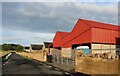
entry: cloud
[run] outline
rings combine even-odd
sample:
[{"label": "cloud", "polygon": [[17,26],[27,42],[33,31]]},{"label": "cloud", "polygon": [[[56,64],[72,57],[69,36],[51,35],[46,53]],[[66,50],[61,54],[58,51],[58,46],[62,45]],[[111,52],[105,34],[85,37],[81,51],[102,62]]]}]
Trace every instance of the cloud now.
[{"label": "cloud", "polygon": [[[3,30],[3,36],[4,42],[19,42],[23,44],[30,43],[37,43],[37,40],[40,44],[43,41],[47,41],[52,40],[56,31],[71,31],[75,24],[79,18],[88,19],[97,21],[102,22],[116,24],[118,23],[118,8],[117,3],[111,2],[113,3],[106,3],[88,2],[81,2],[83,3],[77,2],[60,2],[62,3],[56,2],[17,2],[3,2],[2,5],[3,10],[2,11],[2,19],[3,27],[1,28],[6,29],[8,30],[6,31]],[[9,35],[10,33],[10,37]],[[48,36],[50,37],[47,37]]]},{"label": "cloud", "polygon": [[[2,39],[2,3],[0,1],[0,39],[1,41]],[[0,45],[2,42],[0,41]]]},{"label": "cloud", "polygon": [[3,2],[118,2],[120,0],[108,0],[110,1],[106,0],[16,0],[18,1],[14,0],[3,0]]},{"label": "cloud", "polygon": [[34,43],[39,44],[43,44],[43,42],[48,41],[48,42],[52,42],[52,40],[55,34],[47,33],[36,33],[25,31],[15,31],[13,30],[3,29],[3,33],[2,42],[5,43],[12,43],[26,45],[33,44]]},{"label": "cloud", "polygon": [[[114,3],[114,5],[105,5],[103,6],[97,5],[94,3],[70,3],[72,2],[66,3],[51,3],[47,2],[49,3],[3,3],[3,28],[8,28],[20,30],[24,30],[37,32],[41,32],[54,33],[58,30],[66,31],[70,31],[74,25],[78,18],[90,19],[98,21],[102,21],[104,22],[117,24],[116,18],[117,16],[117,7]],[[110,18],[113,19],[111,22]]]}]

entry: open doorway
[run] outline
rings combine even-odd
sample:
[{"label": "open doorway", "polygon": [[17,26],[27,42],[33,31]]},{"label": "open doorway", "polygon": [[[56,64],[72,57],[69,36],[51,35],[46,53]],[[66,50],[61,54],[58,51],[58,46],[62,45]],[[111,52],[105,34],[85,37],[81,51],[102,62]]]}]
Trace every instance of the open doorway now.
[{"label": "open doorway", "polygon": [[72,49],[75,49],[79,46],[81,45],[79,44],[73,44],[72,47]]},{"label": "open doorway", "polygon": [[55,47],[55,49],[60,50],[61,50],[61,47]]},{"label": "open doorway", "polygon": [[116,38],[116,47],[117,49],[120,48],[120,38]]},{"label": "open doorway", "polygon": [[91,44],[92,43],[86,43],[82,44],[76,44],[72,45],[72,49],[81,50],[85,52],[86,54],[90,54]]},{"label": "open doorway", "polygon": [[120,38],[116,38],[116,50],[117,48],[116,53],[119,57],[120,60]]},{"label": "open doorway", "polygon": [[81,44],[81,46],[88,46],[90,50],[91,48],[91,43],[83,43],[85,44]]}]

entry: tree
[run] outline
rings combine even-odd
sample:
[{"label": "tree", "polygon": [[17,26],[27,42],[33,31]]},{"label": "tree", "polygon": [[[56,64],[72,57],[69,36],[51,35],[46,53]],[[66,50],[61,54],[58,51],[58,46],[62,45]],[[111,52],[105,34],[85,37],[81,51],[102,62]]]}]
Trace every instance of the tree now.
[{"label": "tree", "polygon": [[2,48],[3,52],[5,49],[5,51],[12,50],[16,51],[14,50],[18,51],[22,51],[23,50],[23,46],[22,46],[18,44],[2,44]]},{"label": "tree", "polygon": [[16,51],[23,51],[23,46],[19,45],[16,47]]},{"label": "tree", "polygon": [[11,44],[7,44],[7,50],[11,50],[12,49],[12,45]]},{"label": "tree", "polygon": [[6,50],[7,51],[12,49],[12,45],[10,44],[3,44],[2,46],[2,50]]}]

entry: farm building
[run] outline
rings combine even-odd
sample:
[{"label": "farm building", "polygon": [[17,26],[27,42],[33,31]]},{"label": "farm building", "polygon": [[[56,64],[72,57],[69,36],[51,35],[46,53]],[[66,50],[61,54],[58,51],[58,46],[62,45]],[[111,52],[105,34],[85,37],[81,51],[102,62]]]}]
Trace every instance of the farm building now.
[{"label": "farm building", "polygon": [[56,50],[57,49],[61,50],[62,42],[63,38],[69,34],[69,32],[65,32],[57,31],[53,40],[53,46]]},{"label": "farm building", "polygon": [[29,52],[30,52],[30,47],[28,46],[24,46],[24,51]]},{"label": "farm building", "polygon": [[111,52],[116,53],[116,46],[117,48],[119,43],[120,45],[120,26],[109,24],[104,23],[100,22],[93,21],[89,20],[82,19],[78,19],[78,20],[74,27],[70,33],[58,32],[56,32],[56,34],[53,40],[53,47],[56,48],[61,48],[60,51],[61,49],[61,53],[64,57],[65,55],[63,54],[69,55],[70,58],[71,54],[71,50],[81,46],[82,49],[82,47],[86,47],[88,48],[87,53],[98,53]]},{"label": "farm building", "polygon": [[50,54],[54,53],[53,52],[53,43],[51,42],[44,42],[43,47],[42,49],[49,53]]},{"label": "farm building", "polygon": [[43,45],[39,45],[31,44],[30,47],[30,52],[38,51],[42,51],[42,49]]},{"label": "farm building", "polygon": [[53,40],[54,53],[55,55],[60,56],[61,54],[61,47],[62,49],[61,45],[62,47],[62,42],[63,38],[69,34],[69,32],[65,32],[57,31]]}]

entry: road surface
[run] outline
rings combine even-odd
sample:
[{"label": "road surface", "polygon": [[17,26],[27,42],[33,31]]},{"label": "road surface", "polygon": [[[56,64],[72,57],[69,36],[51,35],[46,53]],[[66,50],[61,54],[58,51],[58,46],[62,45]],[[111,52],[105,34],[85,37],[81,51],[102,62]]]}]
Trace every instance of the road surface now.
[{"label": "road surface", "polygon": [[[61,71],[60,71],[57,69],[53,67],[40,62],[38,63],[34,62],[31,60],[26,59],[23,57],[15,53],[12,53],[9,59],[6,63],[2,63],[5,64],[2,68],[2,75],[12,75],[10,74],[19,75],[34,75],[45,76],[43,75],[47,76],[51,76],[55,75],[60,76],[66,75],[65,72]],[[72,75],[66,74],[70,76]]]}]

